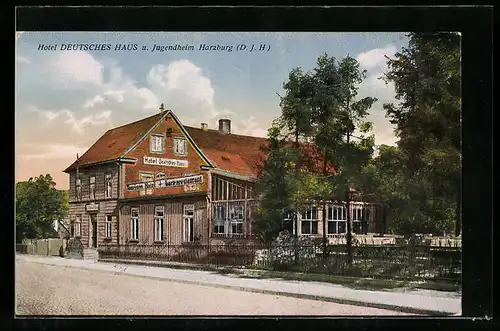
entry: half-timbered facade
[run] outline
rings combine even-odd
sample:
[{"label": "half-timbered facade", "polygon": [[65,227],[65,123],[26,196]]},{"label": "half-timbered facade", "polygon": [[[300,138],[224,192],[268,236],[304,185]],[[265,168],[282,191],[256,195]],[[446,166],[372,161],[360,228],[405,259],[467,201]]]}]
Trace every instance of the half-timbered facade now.
[{"label": "half-timbered facade", "polygon": [[[259,168],[265,158],[261,148],[268,143],[266,138],[237,135],[230,133],[230,120],[220,119],[218,130],[210,129],[203,123],[200,128],[184,126],[171,110],[162,110],[158,114],[108,131],[80,157],[64,171],[69,174],[70,186],[70,203],[69,218],[72,237],[79,237],[85,248],[94,248],[104,245],[180,245],[192,243],[209,244],[223,243],[227,240],[249,240],[252,236],[252,220],[258,201],[254,188]],[[380,207],[374,204],[353,203],[351,212],[354,233],[383,232]],[[300,235],[322,235],[322,207],[311,205],[310,209],[297,215],[298,225],[296,230],[292,215],[285,214],[285,225]],[[332,237],[346,232],[346,214],[344,204],[327,204],[327,234]]]}]

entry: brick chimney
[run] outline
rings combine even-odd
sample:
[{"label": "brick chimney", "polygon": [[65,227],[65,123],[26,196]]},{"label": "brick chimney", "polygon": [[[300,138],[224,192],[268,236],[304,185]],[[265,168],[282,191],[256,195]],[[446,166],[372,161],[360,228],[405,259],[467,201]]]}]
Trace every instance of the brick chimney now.
[{"label": "brick chimney", "polygon": [[201,128],[203,131],[207,131],[208,129],[208,124],[206,123],[201,123]]},{"label": "brick chimney", "polygon": [[227,134],[231,133],[231,121],[228,119],[219,119],[219,131],[220,131]]}]

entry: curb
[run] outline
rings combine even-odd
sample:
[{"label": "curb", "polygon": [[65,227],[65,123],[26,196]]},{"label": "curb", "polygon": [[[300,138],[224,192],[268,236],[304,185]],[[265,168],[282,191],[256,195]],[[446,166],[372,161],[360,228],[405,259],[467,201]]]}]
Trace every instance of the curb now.
[{"label": "curb", "polygon": [[[374,303],[357,300],[345,299],[336,297],[320,296],[308,294],[286,292],[244,287],[233,285],[226,285],[203,282],[171,279],[153,276],[149,276],[130,274],[125,275],[168,281],[187,284],[206,286],[218,288],[230,289],[248,292],[277,295],[305,299],[351,305],[382,309],[420,315],[443,316],[454,316],[458,313],[453,313],[433,310],[379,303]],[[208,267],[201,267],[194,265],[169,265],[158,263],[152,263],[131,261],[127,261],[104,259],[98,259],[97,262],[110,263],[127,264],[147,266],[189,270],[208,271],[212,271],[225,270],[222,268]],[[243,271],[231,269],[242,275]],[[106,271],[91,269],[96,271],[109,272]]]}]

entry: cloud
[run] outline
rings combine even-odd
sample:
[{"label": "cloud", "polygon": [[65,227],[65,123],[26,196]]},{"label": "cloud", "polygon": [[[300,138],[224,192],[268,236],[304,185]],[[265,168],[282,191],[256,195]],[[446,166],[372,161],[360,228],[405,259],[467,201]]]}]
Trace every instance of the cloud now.
[{"label": "cloud", "polygon": [[48,110],[44,110],[34,107],[30,107],[31,110],[40,114],[44,118],[46,119],[47,123],[54,122],[57,118],[61,119],[61,121],[57,123],[58,125],[65,124],[70,126],[73,132],[80,134],[85,133],[89,126],[100,126],[106,124],[111,124],[111,117],[112,111],[110,110],[99,111],[89,115],[78,118],[73,111],[67,109],[63,109],[56,111]]},{"label": "cloud", "polygon": [[159,64],[152,67],[147,76],[147,80],[151,87],[167,100],[175,100],[173,103],[199,104],[206,113],[201,116],[207,118],[213,118],[222,114],[233,114],[228,110],[218,110],[215,106],[214,96],[215,92],[210,79],[202,74],[202,70],[190,61],[185,60],[174,61],[167,65]]},{"label": "cloud", "polygon": [[251,116],[247,118],[240,119],[231,124],[232,127],[231,130],[234,134],[247,135],[259,137],[267,137],[267,129],[270,125],[267,126],[256,120],[256,117]]},{"label": "cloud", "polygon": [[375,134],[376,144],[378,145],[382,144],[395,145],[397,139],[394,135],[394,127],[385,116],[385,111],[382,107],[383,103],[390,102],[394,102],[395,96],[394,84],[391,82],[387,84],[380,77],[387,71],[387,67],[385,55],[392,58],[397,51],[396,47],[392,45],[387,45],[382,48],[376,48],[359,54],[356,58],[360,64],[361,68],[367,69],[368,75],[360,86],[358,97],[370,96],[379,99],[373,105],[366,120],[373,122],[373,134]]},{"label": "cloud", "polygon": [[76,158],[77,154],[81,156],[87,149],[73,145],[69,145],[63,144],[54,143],[56,144],[44,145],[36,145],[37,152],[25,153],[20,153],[16,155],[20,158],[29,160],[38,159],[61,159]]},{"label": "cloud", "polygon": [[91,108],[95,106],[97,104],[103,103],[105,99],[101,96],[100,95],[96,95],[93,99],[89,99],[84,105],[83,108]]},{"label": "cloud", "polygon": [[114,90],[116,91],[111,90],[104,92],[105,97],[106,96],[111,96],[119,103],[123,102],[124,98],[123,96],[125,92],[126,91],[120,90]]},{"label": "cloud", "polygon": [[102,85],[103,81],[103,65],[99,62],[95,60],[93,56],[86,52],[82,51],[67,51],[63,52],[60,52],[53,65],[55,76],[59,81],[60,83],[64,84],[68,87],[71,87],[71,83],[91,83],[97,85]]},{"label": "cloud", "polygon": [[16,62],[26,64],[30,64],[31,62],[28,58],[20,56],[16,57]]},{"label": "cloud", "polygon": [[396,52],[396,47],[392,45],[388,45],[382,48],[376,48],[359,54],[356,59],[362,67],[367,68],[374,68],[378,67],[385,66],[386,62],[385,56],[393,57]]}]

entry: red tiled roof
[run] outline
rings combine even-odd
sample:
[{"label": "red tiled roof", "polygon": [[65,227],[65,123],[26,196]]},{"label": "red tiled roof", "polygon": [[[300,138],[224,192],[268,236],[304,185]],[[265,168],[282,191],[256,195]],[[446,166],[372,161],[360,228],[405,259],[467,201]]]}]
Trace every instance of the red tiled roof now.
[{"label": "red tiled roof", "polygon": [[[184,127],[196,144],[217,168],[246,176],[257,177],[260,168],[267,156],[263,148],[268,145],[268,139],[266,138],[223,133],[217,130],[203,130],[199,128],[184,126]],[[143,136],[150,128],[160,120],[164,113],[159,113],[149,117],[108,131],[76,161],[64,171],[68,172],[80,166],[93,164],[119,158]],[[306,152],[312,154],[317,161],[313,166],[317,169],[322,169],[321,155],[316,151],[312,145],[303,145]],[[328,166],[328,171],[335,171],[332,166]]]},{"label": "red tiled roof", "polygon": [[63,172],[68,172],[75,169],[79,166],[87,165],[116,159],[120,157],[144,135],[153,125],[157,123],[164,114],[165,113],[159,113],[135,122],[131,123],[109,130],[80,157]]},{"label": "red tiled roof", "polygon": [[[252,173],[256,174],[259,167],[262,163],[266,156],[261,148],[266,146],[268,141],[266,138],[223,133],[217,130],[204,130],[197,128],[185,126],[186,129],[195,142],[203,151],[210,150],[238,155],[240,159],[246,163],[247,168],[251,169]],[[217,160],[212,160],[210,156],[207,155],[211,160],[218,164]],[[235,172],[237,166],[233,170],[225,169],[226,170]],[[224,163],[227,167],[230,163]]]},{"label": "red tiled roof", "polygon": [[209,149],[203,149],[203,151],[213,164],[216,168],[234,173],[251,177],[255,176],[255,172],[250,168],[240,155],[226,152]]}]

